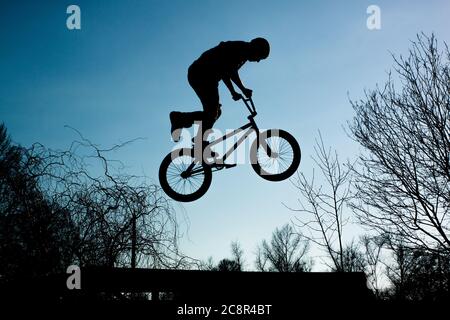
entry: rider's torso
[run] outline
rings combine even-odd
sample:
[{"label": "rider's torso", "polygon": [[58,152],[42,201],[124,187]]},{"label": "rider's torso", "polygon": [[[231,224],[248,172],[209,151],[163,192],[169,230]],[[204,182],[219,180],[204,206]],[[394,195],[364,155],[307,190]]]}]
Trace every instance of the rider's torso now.
[{"label": "rider's torso", "polygon": [[213,79],[219,81],[225,77],[229,77],[231,73],[238,70],[246,61],[246,54],[248,43],[243,41],[229,41],[225,42],[222,42],[217,46],[206,51],[196,60],[192,64],[189,69],[189,73],[195,76],[196,75]]}]

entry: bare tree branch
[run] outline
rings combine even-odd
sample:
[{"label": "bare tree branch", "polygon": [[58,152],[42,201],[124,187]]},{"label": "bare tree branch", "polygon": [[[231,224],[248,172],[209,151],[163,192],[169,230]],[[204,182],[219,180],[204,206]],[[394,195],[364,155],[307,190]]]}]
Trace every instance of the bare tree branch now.
[{"label": "bare tree branch", "polygon": [[395,63],[394,71],[399,77],[401,89],[396,88],[391,74],[385,86],[366,93],[365,99],[351,102],[356,113],[350,128],[354,139],[364,147],[365,151],[359,158],[360,167],[355,170],[357,195],[351,206],[362,224],[382,234],[393,234],[395,239],[402,239],[404,246],[425,248],[429,250],[450,250],[449,212],[450,208],[450,65],[448,46],[444,52],[439,52],[434,34],[430,37],[422,34],[414,41],[407,57],[394,57]]}]

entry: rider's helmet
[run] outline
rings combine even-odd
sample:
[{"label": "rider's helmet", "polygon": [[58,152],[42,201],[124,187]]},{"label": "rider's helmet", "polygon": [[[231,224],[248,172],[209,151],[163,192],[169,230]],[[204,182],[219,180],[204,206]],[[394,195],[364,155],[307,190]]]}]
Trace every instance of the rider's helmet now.
[{"label": "rider's helmet", "polygon": [[266,39],[259,37],[250,41],[251,49],[251,61],[258,61],[262,59],[266,59],[269,55],[270,51],[270,47],[269,43]]}]

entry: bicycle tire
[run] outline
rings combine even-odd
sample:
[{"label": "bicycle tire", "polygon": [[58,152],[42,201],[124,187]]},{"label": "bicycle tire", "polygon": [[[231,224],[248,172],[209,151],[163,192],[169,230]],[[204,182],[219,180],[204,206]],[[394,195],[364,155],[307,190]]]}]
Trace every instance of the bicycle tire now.
[{"label": "bicycle tire", "polygon": [[[250,151],[251,163],[253,168],[258,175],[263,178],[269,181],[281,181],[286,179],[293,175],[298,168],[301,160],[301,150],[299,145],[296,139],[289,133],[283,130],[277,129],[271,129],[260,133],[259,138],[254,140],[251,147]],[[266,142],[270,145],[267,140],[273,137],[277,137],[285,141],[290,148],[292,153],[292,159],[289,165],[282,172],[274,173],[267,171],[264,167],[261,162],[262,162],[258,155],[258,151],[262,149],[262,143]],[[269,159],[273,159],[265,152],[264,152]]]},{"label": "bicycle tire", "polygon": [[[202,161],[197,161],[194,155],[194,149],[184,148],[175,150],[168,154],[163,160],[160,166],[159,171],[159,176],[160,184],[165,193],[171,198],[177,201],[184,202],[189,202],[194,201],[202,197],[206,193],[210,186],[212,181],[212,172],[211,167],[206,164]],[[190,157],[192,160],[192,162],[196,161],[198,166],[203,166],[203,171],[202,173],[204,177],[198,189],[194,192],[185,194],[181,193],[175,189],[174,182],[168,178],[168,174],[169,166],[175,162],[173,161],[181,157]]]}]

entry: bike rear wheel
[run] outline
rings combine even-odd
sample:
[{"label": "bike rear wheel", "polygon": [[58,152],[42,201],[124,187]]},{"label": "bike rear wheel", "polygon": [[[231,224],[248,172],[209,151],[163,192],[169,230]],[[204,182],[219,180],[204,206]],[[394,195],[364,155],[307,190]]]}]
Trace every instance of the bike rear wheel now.
[{"label": "bike rear wheel", "polygon": [[260,133],[259,138],[254,141],[250,149],[251,163],[253,168],[258,175],[267,180],[272,181],[281,181],[288,178],[298,169],[301,158],[301,152],[299,144],[293,136],[284,130],[276,129],[271,129]]},{"label": "bike rear wheel", "polygon": [[211,167],[195,158],[194,153],[194,149],[185,148],[176,150],[168,154],[162,161],[159,171],[159,178],[161,186],[165,193],[174,200],[182,202],[188,202],[197,200],[205,194],[211,185],[212,175]]}]

